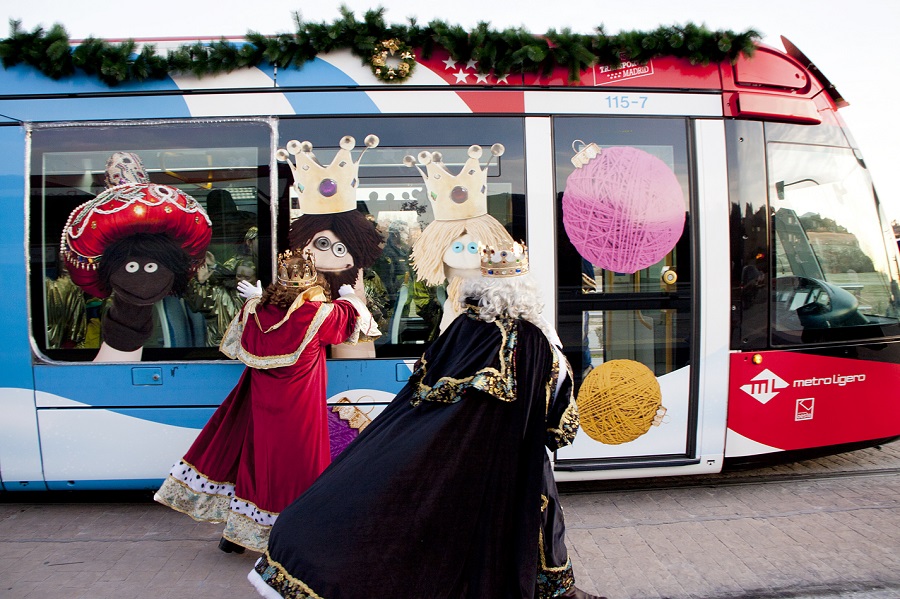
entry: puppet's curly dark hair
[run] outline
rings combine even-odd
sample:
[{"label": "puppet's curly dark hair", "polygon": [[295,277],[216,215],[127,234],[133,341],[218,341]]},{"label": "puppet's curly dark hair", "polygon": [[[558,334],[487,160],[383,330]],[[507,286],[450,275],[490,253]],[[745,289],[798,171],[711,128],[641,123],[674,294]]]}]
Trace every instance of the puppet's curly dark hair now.
[{"label": "puppet's curly dark hair", "polygon": [[110,244],[104,252],[98,268],[98,275],[100,282],[107,291],[111,291],[110,277],[127,262],[129,258],[138,257],[149,258],[163,265],[175,274],[171,295],[180,296],[185,292],[189,281],[195,270],[194,265],[190,257],[180,244],[165,234],[159,234],[137,233]]},{"label": "puppet's curly dark hair", "polygon": [[357,281],[359,269],[370,268],[381,255],[384,240],[375,223],[358,209],[344,212],[332,214],[304,214],[291,223],[289,231],[289,247],[295,250],[306,247],[320,231],[330,230],[346,245],[348,253],[353,257],[355,267],[343,271],[322,273],[333,289],[338,289],[345,284],[353,286]]},{"label": "puppet's curly dark hair", "polygon": [[[283,286],[275,282],[267,287],[264,291],[260,301],[262,305],[270,304],[286,310],[291,306],[301,292],[305,290],[300,288]],[[329,284],[320,273],[317,278],[317,284],[322,287],[327,297],[331,297]]]},{"label": "puppet's curly dark hair", "polygon": [[317,233],[329,229],[346,245],[348,253],[353,256],[356,268],[369,268],[379,258],[384,241],[375,224],[371,221],[359,209],[345,212],[333,214],[305,214],[291,223],[289,233],[289,246],[293,249],[303,248],[309,244]]}]

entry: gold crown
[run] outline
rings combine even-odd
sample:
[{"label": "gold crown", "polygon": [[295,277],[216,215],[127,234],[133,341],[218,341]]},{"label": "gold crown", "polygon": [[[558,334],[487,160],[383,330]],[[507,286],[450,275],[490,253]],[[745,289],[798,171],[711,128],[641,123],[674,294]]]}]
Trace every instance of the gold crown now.
[{"label": "gold crown", "polygon": [[303,253],[293,253],[290,249],[278,255],[277,284],[285,287],[305,289],[316,284],[318,279],[314,258],[311,250],[307,250]]},{"label": "gold crown", "polygon": [[404,156],[404,164],[409,167],[416,167],[424,179],[429,197],[433,208],[435,220],[448,221],[473,218],[487,214],[487,174],[491,158],[502,155],[505,150],[504,145],[497,143],[490,148],[491,156],[483,171],[478,161],[482,155],[482,146],[472,145],[468,150],[468,158],[458,176],[451,174],[443,162],[441,153],[424,151],[418,153],[418,162],[426,167],[424,172],[416,163],[416,159],[411,155]]},{"label": "gold crown", "polygon": [[523,243],[517,242],[507,242],[493,246],[486,246],[481,248],[481,276],[486,277],[510,277],[523,275],[529,272],[529,263],[527,246]]},{"label": "gold crown", "polygon": [[[299,208],[305,214],[330,214],[355,210],[357,202],[355,189],[358,185],[359,160],[354,162],[351,151],[357,145],[354,137],[345,135],[340,142],[340,149],[330,165],[326,166],[321,165],[313,153],[312,143],[308,141],[299,142],[295,140],[288,141],[285,149],[278,149],[275,156],[278,160],[287,162],[293,174],[295,188],[299,195]],[[366,149],[377,147],[380,139],[375,135],[368,135],[364,141],[366,147],[360,155],[360,160]],[[289,159],[292,154],[295,158],[296,164]]]}]

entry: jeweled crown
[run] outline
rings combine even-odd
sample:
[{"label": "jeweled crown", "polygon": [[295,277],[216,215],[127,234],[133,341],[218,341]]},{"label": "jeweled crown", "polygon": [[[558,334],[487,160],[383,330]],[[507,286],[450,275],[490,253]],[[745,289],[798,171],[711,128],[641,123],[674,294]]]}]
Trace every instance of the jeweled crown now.
[{"label": "jeweled crown", "polygon": [[295,253],[290,250],[286,251],[278,255],[277,284],[284,287],[305,289],[317,284],[318,277],[313,254],[310,250]]},{"label": "jeweled crown", "polygon": [[432,205],[435,220],[448,221],[473,218],[487,214],[487,174],[491,159],[495,156],[501,156],[505,150],[504,146],[498,143],[490,147],[491,156],[483,170],[479,162],[483,152],[482,147],[478,145],[472,145],[468,150],[468,158],[458,176],[451,174],[443,162],[443,155],[439,152],[422,151],[418,155],[418,163],[425,166],[425,172],[416,163],[416,158],[410,155],[404,156],[404,164],[409,167],[416,167],[424,179],[428,195]]},{"label": "jeweled crown", "polygon": [[[285,148],[276,150],[276,158],[289,164],[294,180],[294,186],[299,196],[299,208],[305,214],[328,214],[344,212],[356,209],[359,161],[367,149],[377,147],[380,139],[375,135],[369,135],[364,140],[365,146],[357,161],[353,160],[351,152],[356,146],[356,140],[351,136],[344,136],[340,141],[340,148],[330,165],[322,166],[314,155],[312,142],[292,140],[287,143]],[[295,156],[293,162],[289,156]]]},{"label": "jeweled crown", "polygon": [[486,277],[510,277],[523,275],[529,272],[529,263],[527,246],[523,243],[517,242],[481,247],[481,276]]}]

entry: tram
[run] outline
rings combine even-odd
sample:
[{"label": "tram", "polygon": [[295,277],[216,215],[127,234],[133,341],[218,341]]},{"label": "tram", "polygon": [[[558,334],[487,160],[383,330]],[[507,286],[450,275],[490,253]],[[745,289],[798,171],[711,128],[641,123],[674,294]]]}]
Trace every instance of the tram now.
[{"label": "tram", "polygon": [[[553,453],[553,467],[559,481],[716,473],[734,462],[879,443],[900,435],[900,255],[861,154],[838,111],[847,103],[819,71],[788,42],[785,51],[758,44],[753,55],[707,64],[662,55],[640,63],[585,67],[572,82],[565,68],[508,77],[482,72],[476,61],[458,62],[441,48],[409,54],[415,68],[402,82],[389,82],[346,49],[320,53],[298,69],[258,65],[204,77],[182,73],[113,87],[82,71],[56,80],[23,63],[0,70],[0,278],[4,283],[4,340],[0,347],[0,483],[3,491],[155,489],[234,385],[244,366],[225,357],[209,339],[206,316],[174,296],[154,306],[154,330],[138,362],[97,362],[97,323],[103,303],[74,289],[59,258],[61,233],[72,210],[101,192],[107,157],[118,151],[140,155],[151,182],[176,187],[201,202],[213,223],[210,266],[228,280],[227,258],[244,253],[264,286],[272,280],[276,252],[287,247],[288,224],[299,215],[290,170],[274,154],[291,140],[310,140],[322,162],[332,160],[342,136],[381,138],[360,163],[358,205],[385,235],[384,255],[365,275],[379,286],[372,298],[383,324],[372,356],[331,357],[328,364],[328,405],[337,436],[353,437],[390,402],[435,334],[435,307],[443,291],[418,284],[409,264],[409,247],[434,216],[418,172],[403,165],[403,156],[439,150],[450,168],[460,168],[471,145],[503,144],[505,152],[488,167],[488,211],[529,247],[532,271],[544,289],[544,314],[558,329],[579,391],[591,373],[614,360],[640,364],[651,373],[665,417],[633,438],[612,441],[581,431],[573,445]],[[565,208],[566,189],[578,169],[571,159],[590,143],[602,150],[633,148],[669,169],[683,223],[661,257],[634,269],[618,269],[591,259],[573,242]]]}]

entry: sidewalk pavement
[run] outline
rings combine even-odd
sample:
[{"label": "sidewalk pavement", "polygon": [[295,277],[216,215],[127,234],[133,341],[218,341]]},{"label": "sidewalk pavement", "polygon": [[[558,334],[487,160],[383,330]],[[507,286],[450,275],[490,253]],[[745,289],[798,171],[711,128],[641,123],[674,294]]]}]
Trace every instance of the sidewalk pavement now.
[{"label": "sidewalk pavement", "polygon": [[[654,488],[624,488],[612,482],[561,486],[568,542],[579,588],[615,599],[812,598],[886,599],[900,597],[900,442],[888,445],[790,465],[687,479],[656,479],[653,483],[678,483]],[[226,554],[216,549],[222,526],[198,522],[150,501],[150,492],[140,495],[0,495],[0,599],[91,599],[152,597],[156,599],[240,599],[257,597],[245,578],[258,554]]]}]

